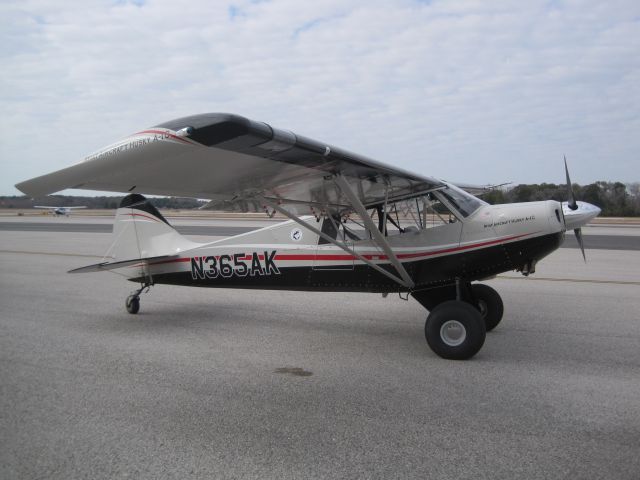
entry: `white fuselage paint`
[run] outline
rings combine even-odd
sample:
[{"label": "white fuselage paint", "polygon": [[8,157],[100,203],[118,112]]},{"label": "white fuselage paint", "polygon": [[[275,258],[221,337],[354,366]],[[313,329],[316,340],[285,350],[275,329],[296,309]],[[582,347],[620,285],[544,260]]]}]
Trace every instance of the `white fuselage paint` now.
[{"label": "white fuselage paint", "polygon": [[[287,268],[302,267],[316,269],[335,270],[336,276],[365,263],[333,244],[318,245],[318,235],[291,220],[254,231],[208,243],[195,243],[183,238],[170,226],[150,215],[131,215],[131,209],[118,209],[117,225],[114,231],[127,249],[119,255],[114,255],[115,260],[130,258],[138,247],[140,258],[174,254],[174,258],[128,269],[129,278],[186,273],[195,281],[218,278],[250,279],[259,276],[278,275]],[[402,264],[468,254],[492,247],[563,233],[566,229],[562,214],[562,205],[554,200],[500,205],[483,205],[472,214],[455,222],[421,230],[412,230],[387,237],[388,242]],[[383,251],[370,239],[348,242],[348,246],[370,261],[380,265],[388,265],[389,261]],[[304,222],[319,228],[319,223],[313,216],[303,217]],[[585,222],[597,214],[594,209],[590,217],[583,216],[580,221]],[[136,238],[127,238],[127,224],[131,232]]]}]

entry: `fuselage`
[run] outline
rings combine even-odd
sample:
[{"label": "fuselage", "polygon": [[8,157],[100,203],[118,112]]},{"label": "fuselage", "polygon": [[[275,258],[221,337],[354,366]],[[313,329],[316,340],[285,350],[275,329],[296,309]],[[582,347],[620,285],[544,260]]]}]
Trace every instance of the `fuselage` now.
[{"label": "fuselage", "polygon": [[[386,292],[407,290],[358,258],[293,221],[285,222],[244,234],[204,244],[192,244],[175,247],[175,257],[152,263],[131,272],[130,279],[139,282],[150,275],[154,283],[187,285],[205,287],[257,288],[299,290]],[[414,290],[453,284],[458,277],[470,281],[488,278],[506,271],[519,270],[526,274],[535,269],[535,263],[559,247],[563,241],[566,227],[561,204],[556,200],[498,205],[483,204],[470,214],[432,228],[410,229],[385,237],[393,251],[415,283]],[[389,259],[363,229],[359,239],[342,238],[343,242],[363,257],[391,272],[396,272]],[[305,223],[320,230],[326,220],[303,216]]]}]

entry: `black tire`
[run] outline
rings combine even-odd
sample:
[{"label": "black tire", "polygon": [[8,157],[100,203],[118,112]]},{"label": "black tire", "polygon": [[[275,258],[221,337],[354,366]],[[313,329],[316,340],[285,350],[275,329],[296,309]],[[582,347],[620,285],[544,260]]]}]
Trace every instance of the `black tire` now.
[{"label": "black tire", "polygon": [[[428,344],[435,353],[444,359],[463,360],[471,358],[480,350],[484,343],[486,334],[484,322],[478,310],[468,303],[452,300],[440,304],[428,315],[425,327],[425,336]],[[461,333],[456,338],[456,332]]]},{"label": "black tire", "polygon": [[503,316],[504,310],[504,304],[498,292],[490,286],[482,284],[474,284],[470,287],[472,288],[472,293],[475,299],[477,308],[478,308],[485,323],[486,331],[488,332],[494,329],[500,322]]},{"label": "black tire", "polygon": [[138,296],[130,295],[132,296],[127,297],[125,304],[128,313],[132,314],[136,314],[139,312],[140,306],[140,300]]}]

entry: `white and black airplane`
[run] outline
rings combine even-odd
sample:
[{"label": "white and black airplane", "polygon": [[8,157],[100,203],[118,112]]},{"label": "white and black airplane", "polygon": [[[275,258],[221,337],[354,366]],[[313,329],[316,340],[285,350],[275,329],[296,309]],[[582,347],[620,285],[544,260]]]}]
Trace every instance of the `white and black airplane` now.
[{"label": "white and black airplane", "polygon": [[57,216],[63,216],[61,215],[69,216],[74,209],[81,209],[88,208],[85,206],[64,206],[60,207],[52,206],[35,206],[32,208],[41,209],[47,209],[53,214]]},{"label": "white and black airplane", "polygon": [[[537,262],[560,246],[568,229],[574,229],[581,247],[580,227],[599,214],[600,208],[574,199],[567,171],[569,202],[544,201],[491,206],[473,195],[481,190],[411,173],[269,125],[231,114],[202,114],[170,121],[134,134],[85,158],[81,163],[15,185],[29,196],[47,195],[68,188],[121,192],[129,192],[116,212],[112,246],[101,263],[71,271],[82,272],[117,270],[141,286],[125,300],[129,313],[138,313],[141,293],[154,284],[317,291],[398,293],[406,298],[411,295],[430,312],[425,325],[426,340],[434,352],[447,359],[469,359],[483,346],[486,332],[496,327],[503,316],[503,303],[496,290],[480,282],[512,269],[527,275],[534,273]],[[182,237],[141,194],[164,195],[210,199],[208,207],[214,210],[279,212],[290,220],[251,232],[207,243],[197,243]]]}]

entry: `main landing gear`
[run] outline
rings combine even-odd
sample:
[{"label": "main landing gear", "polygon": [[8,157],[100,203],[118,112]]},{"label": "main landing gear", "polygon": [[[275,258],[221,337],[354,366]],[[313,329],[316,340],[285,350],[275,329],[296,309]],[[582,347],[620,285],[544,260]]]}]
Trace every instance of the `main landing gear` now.
[{"label": "main landing gear", "polygon": [[128,313],[133,314],[138,314],[140,307],[140,295],[143,293],[148,292],[152,284],[148,283],[145,283],[138,289],[128,296],[125,301],[125,306]]},{"label": "main landing gear", "polygon": [[498,293],[491,287],[481,284],[472,284],[458,279],[456,285],[415,292],[411,295],[430,311],[425,324],[425,336],[428,344],[433,351],[443,358],[461,360],[468,359],[474,356],[484,344],[486,332],[494,329],[499,323],[502,318],[504,310],[503,303]]},{"label": "main landing gear", "polygon": [[471,305],[463,301],[449,300],[438,305],[430,312],[425,325],[425,334],[427,342],[432,350],[443,358],[461,360],[470,358],[478,352],[484,343],[486,332],[480,313]]}]

